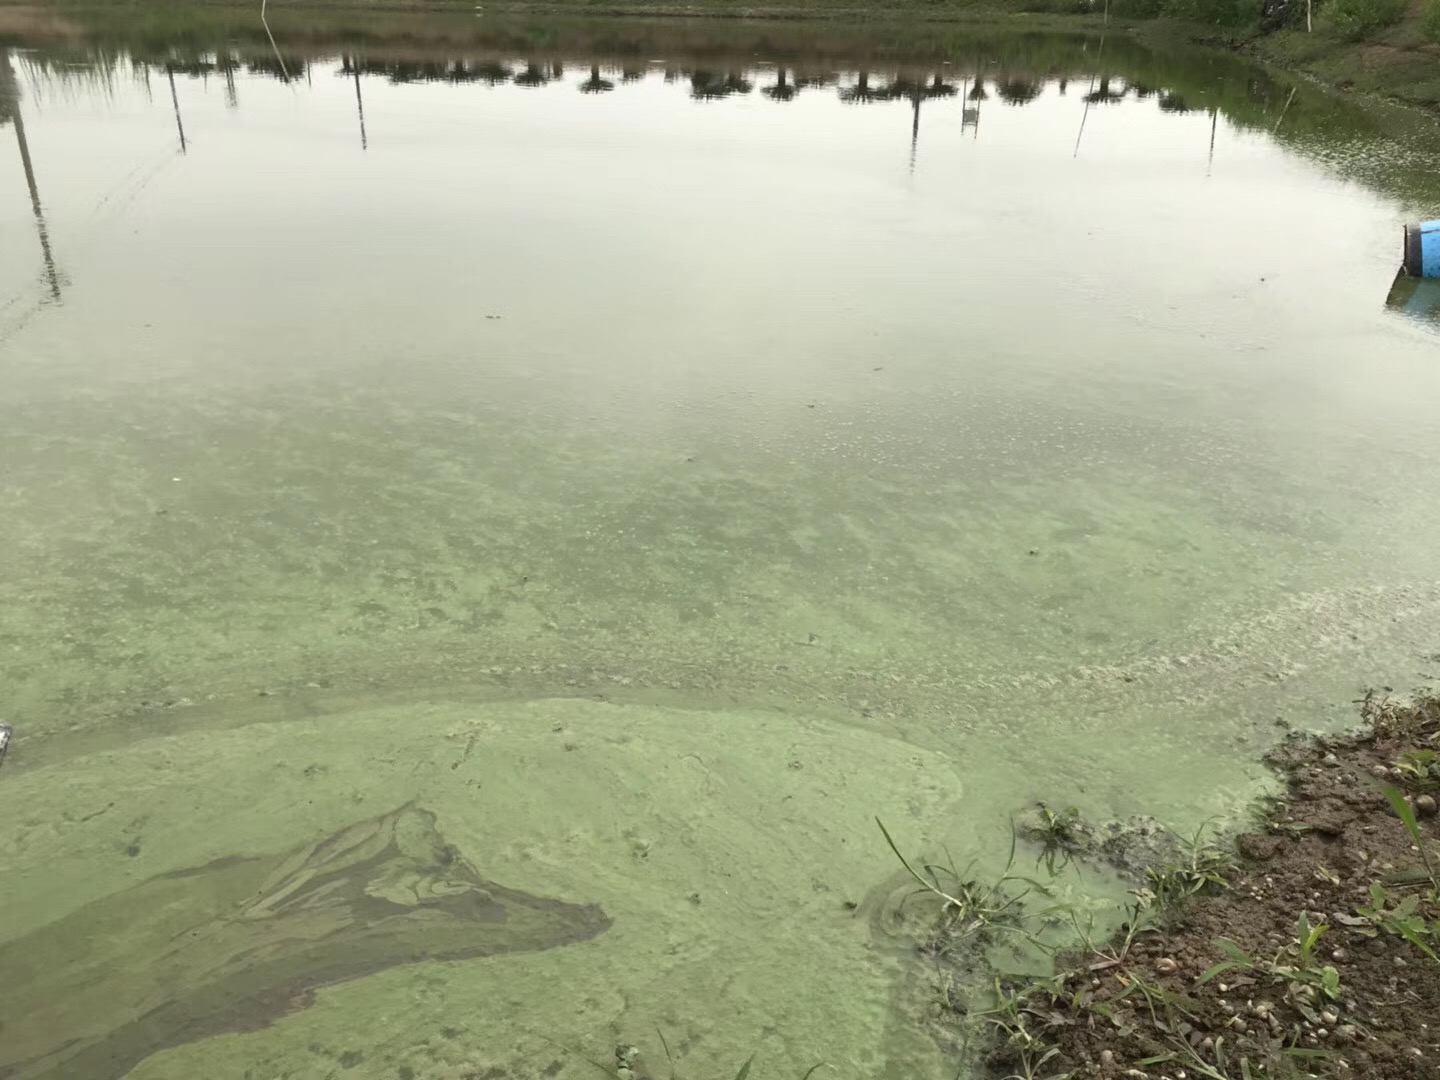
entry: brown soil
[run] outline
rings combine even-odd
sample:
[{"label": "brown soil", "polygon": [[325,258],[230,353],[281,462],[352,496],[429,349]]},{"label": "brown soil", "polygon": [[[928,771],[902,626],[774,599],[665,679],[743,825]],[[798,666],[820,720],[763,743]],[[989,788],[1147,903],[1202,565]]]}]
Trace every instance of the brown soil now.
[{"label": "brown soil", "polygon": [[[1226,889],[1198,897],[1172,911],[1163,932],[1140,936],[1118,965],[1096,957],[1073,958],[1065,994],[1043,996],[1044,1009],[1026,1007],[1059,1051],[1035,1076],[1155,1078],[1315,1076],[1372,1080],[1440,1079],[1440,962],[1358,914],[1372,903],[1371,885],[1423,870],[1418,851],[1381,789],[1385,783],[1404,789],[1421,811],[1419,827],[1428,840],[1440,839],[1440,822],[1425,791],[1440,787],[1440,778],[1403,776],[1393,768],[1404,754],[1440,746],[1440,698],[1409,705],[1366,699],[1370,727],[1362,736],[1289,743],[1271,757],[1288,781],[1288,795],[1269,812],[1265,830],[1238,837],[1238,862]],[[1328,924],[1313,950],[1312,971],[1331,965],[1340,977],[1336,1000],[1261,970],[1229,969],[1202,982],[1205,973],[1228,958],[1216,940],[1228,939],[1257,961],[1293,965],[1298,918],[1303,911],[1313,924]],[[1387,885],[1391,905],[1413,895],[1431,933],[1437,913],[1430,884]],[[1000,1051],[998,1075],[1018,1072],[1013,1047]],[[1073,995],[1078,988],[1089,992],[1077,1005]]]}]

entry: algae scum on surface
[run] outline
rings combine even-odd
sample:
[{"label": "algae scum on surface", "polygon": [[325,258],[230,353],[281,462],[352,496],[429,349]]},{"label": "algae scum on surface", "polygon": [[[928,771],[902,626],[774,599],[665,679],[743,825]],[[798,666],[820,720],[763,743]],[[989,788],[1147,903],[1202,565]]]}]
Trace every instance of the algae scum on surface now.
[{"label": "algae scum on surface", "polygon": [[954,1077],[956,1066],[915,1019],[934,999],[901,910],[907,880],[874,824],[881,817],[904,858],[1000,872],[1015,811],[1040,798],[1098,821],[1148,813],[1183,833],[1268,783],[1254,756],[1282,716],[1344,720],[1359,681],[1421,681],[1440,626],[1436,505],[1416,490],[1440,450],[1438,341],[1429,325],[1386,315],[1397,222],[1428,216],[1436,190],[1432,137],[1211,54],[1155,56],[1119,39],[829,28],[812,44],[796,28],[516,24],[480,19],[414,22],[414,35],[339,35],[271,13],[279,58],[261,28],[208,17],[172,38],[126,20],[111,39],[68,21],[0,66],[0,696],[18,734],[0,776],[0,1060],[13,1074],[165,1080],[576,1078],[636,1045],[638,1074],[728,1078],[753,1052],[755,1077],[797,1077],[822,1058],[843,1078]]},{"label": "algae scum on surface", "polygon": [[409,807],[352,825],[316,843],[273,858],[229,857],[198,867],[172,871],[88,905],[25,936],[0,945],[0,1016],[4,1016],[0,1076],[10,1080],[76,1078],[116,1080],[157,1050],[229,1031],[252,1031],[310,1003],[313,990],[405,964],[461,960],[509,952],[553,948],[594,937],[609,923],[602,911],[529,895],[484,881],[438,831],[433,813]]}]

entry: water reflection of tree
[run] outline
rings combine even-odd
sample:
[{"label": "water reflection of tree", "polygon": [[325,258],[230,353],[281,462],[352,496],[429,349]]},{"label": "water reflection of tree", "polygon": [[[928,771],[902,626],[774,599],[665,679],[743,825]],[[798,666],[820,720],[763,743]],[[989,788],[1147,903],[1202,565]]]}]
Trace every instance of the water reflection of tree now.
[{"label": "water reflection of tree", "polygon": [[592,64],[589,77],[581,83],[579,88],[582,93],[598,94],[612,91],[615,87],[615,83],[601,76],[598,64]]},{"label": "water reflection of tree", "polygon": [[912,117],[910,167],[914,168],[918,151],[921,106],[924,101],[931,99],[955,96],[957,92],[955,87],[944,82],[941,76],[937,72],[929,83],[904,76],[899,76],[891,83],[890,92],[891,97],[909,100],[912,105]]},{"label": "water reflection of tree", "polygon": [[506,64],[495,62],[485,62],[477,64],[473,69],[474,78],[478,81],[482,81],[492,86],[502,85],[510,81],[514,74],[512,70]]},{"label": "water reflection of tree", "polygon": [[1090,104],[1112,104],[1122,101],[1127,93],[1124,89],[1117,91],[1112,88],[1111,83],[1113,76],[1101,76],[1097,88],[1085,96],[1084,100]]},{"label": "water reflection of tree", "polygon": [[[247,58],[246,65],[248,72],[253,75],[257,74],[270,76],[286,82],[303,77],[309,78],[309,58],[292,54],[290,55],[262,55]],[[180,72],[180,67],[170,66],[171,72]]]},{"label": "water reflection of tree", "polygon": [[1159,97],[1158,104],[1160,109],[1168,113],[1183,114],[1192,111],[1190,107],[1181,95],[1171,92],[1162,92]]},{"label": "water reflection of tree", "polygon": [[1043,83],[1037,80],[1011,76],[996,80],[996,93],[1004,103],[1014,106],[1024,106],[1039,97],[1043,89]]},{"label": "water reflection of tree", "polygon": [[787,102],[793,99],[799,91],[797,86],[787,80],[787,69],[780,66],[777,70],[777,80],[774,85],[763,88],[762,93],[773,100],[781,102]]},{"label": "water reflection of tree", "polygon": [[853,85],[841,88],[839,94],[840,100],[848,104],[854,104],[867,103],[888,98],[890,94],[888,87],[872,88],[869,83],[869,71],[861,70],[857,76],[857,82]]},{"label": "water reflection of tree", "polygon": [[970,101],[984,101],[989,99],[989,95],[984,86],[984,78],[977,75],[975,82],[975,86],[970,90],[967,96]]},{"label": "water reflection of tree", "polygon": [[690,75],[692,99],[707,100],[721,99],[737,94],[750,94],[754,85],[742,74],[728,71],[723,74],[698,69]]},{"label": "water reflection of tree", "polygon": [[513,76],[513,80],[516,85],[529,88],[538,88],[547,84],[552,80],[549,71],[536,62],[527,62],[525,69]]}]

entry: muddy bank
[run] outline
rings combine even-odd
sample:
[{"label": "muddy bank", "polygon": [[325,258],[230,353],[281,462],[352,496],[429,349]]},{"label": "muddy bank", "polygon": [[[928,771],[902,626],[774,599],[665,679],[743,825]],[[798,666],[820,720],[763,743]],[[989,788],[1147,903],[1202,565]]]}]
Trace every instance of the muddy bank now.
[{"label": "muddy bank", "polygon": [[[1284,793],[1254,812],[1250,828],[1230,842],[1178,839],[1171,850],[1149,843],[1157,859],[1134,881],[1126,920],[1114,935],[1076,952],[1060,952],[1049,975],[1001,975],[978,1001],[947,997],[931,1018],[935,1034],[1003,1080],[1082,1077],[1163,1080],[1299,1077],[1393,1080],[1440,1077],[1440,819],[1435,815],[1440,773],[1440,697],[1405,703],[1369,695],[1360,705],[1366,726],[1346,738],[1288,739],[1268,759],[1284,780]],[[1134,870],[1114,857],[1115,830],[1090,830],[1070,811],[1040,810],[1023,829],[1044,844],[1048,858]],[[1017,937],[1043,951],[1045,915],[1034,891],[1023,900],[1028,914],[999,917],[986,931],[1009,946]],[[952,907],[921,950],[930,956],[958,957]]]}]

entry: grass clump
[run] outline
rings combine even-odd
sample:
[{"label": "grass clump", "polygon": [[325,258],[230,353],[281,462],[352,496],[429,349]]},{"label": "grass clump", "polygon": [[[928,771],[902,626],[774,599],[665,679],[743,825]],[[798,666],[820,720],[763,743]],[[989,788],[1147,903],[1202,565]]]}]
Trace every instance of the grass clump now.
[{"label": "grass clump", "polygon": [[1227,878],[1235,868],[1235,860],[1230,850],[1219,842],[1213,831],[1213,822],[1205,822],[1192,837],[1180,839],[1181,856],[1177,861],[1148,869],[1147,875],[1156,906],[1163,909],[1208,890],[1227,889]]},{"label": "grass clump", "polygon": [[1237,28],[1253,24],[1257,17],[1258,5],[1248,0],[1165,0],[1161,15],[1184,22],[1226,28]]},{"label": "grass clump", "polygon": [[907,860],[882,822],[877,817],[876,822],[890,849],[910,876],[922,887],[920,891],[942,901],[942,928],[952,941],[973,936],[985,937],[997,931],[1016,935],[1032,944],[1039,945],[1037,937],[1026,925],[1053,914],[1060,908],[1052,907],[1040,912],[1027,912],[1022,904],[1032,893],[1046,890],[1034,880],[1009,873],[1015,862],[1017,836],[1012,828],[1010,853],[1003,873],[992,882],[981,881],[972,876],[973,862],[962,871],[951,865],[923,863],[923,874]]},{"label": "grass clump", "polygon": [[1421,28],[1427,40],[1440,45],[1440,0],[1428,0],[1422,8],[1421,21]]}]

